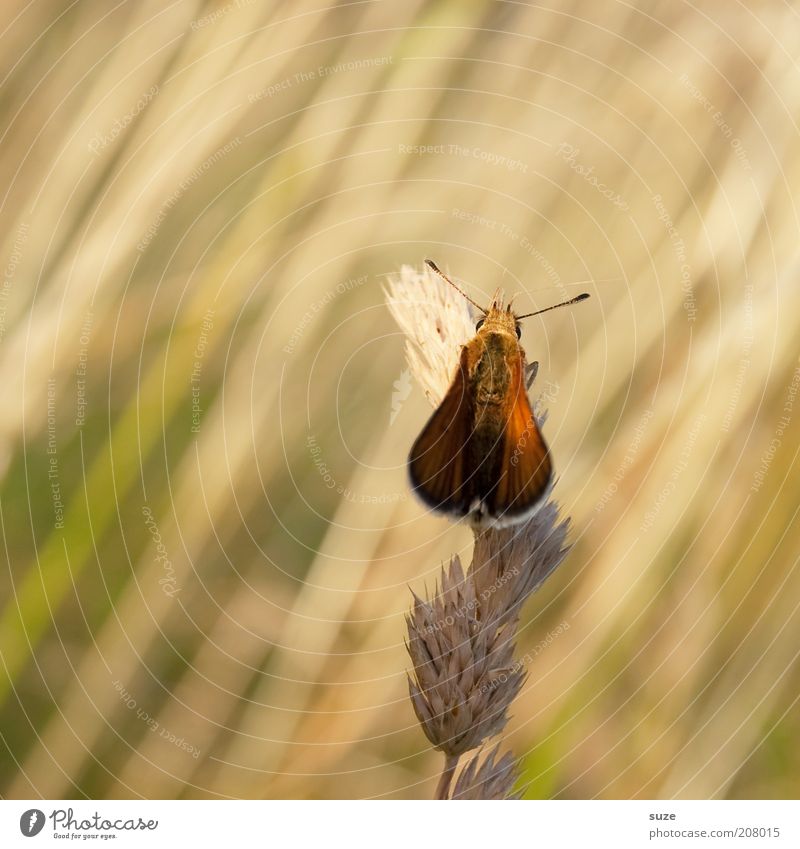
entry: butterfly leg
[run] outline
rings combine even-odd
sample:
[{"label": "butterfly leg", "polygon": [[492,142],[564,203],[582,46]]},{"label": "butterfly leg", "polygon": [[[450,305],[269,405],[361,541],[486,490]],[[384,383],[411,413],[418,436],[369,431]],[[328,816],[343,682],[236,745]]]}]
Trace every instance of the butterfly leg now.
[{"label": "butterfly leg", "polygon": [[530,390],[531,387],[537,375],[539,365],[538,361],[535,361],[525,367],[525,378],[526,390]]}]

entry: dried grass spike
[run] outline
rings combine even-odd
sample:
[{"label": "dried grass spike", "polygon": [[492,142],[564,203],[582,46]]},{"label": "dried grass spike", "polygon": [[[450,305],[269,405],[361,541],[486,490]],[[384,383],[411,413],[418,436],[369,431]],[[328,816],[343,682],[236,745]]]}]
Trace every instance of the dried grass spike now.
[{"label": "dried grass spike", "polygon": [[499,753],[499,743],[482,760],[482,754],[478,753],[472,757],[462,769],[454,787],[451,798],[455,800],[487,800],[520,799],[521,793],[514,793],[513,788],[519,776],[516,762],[512,754],[507,752],[497,760]]}]

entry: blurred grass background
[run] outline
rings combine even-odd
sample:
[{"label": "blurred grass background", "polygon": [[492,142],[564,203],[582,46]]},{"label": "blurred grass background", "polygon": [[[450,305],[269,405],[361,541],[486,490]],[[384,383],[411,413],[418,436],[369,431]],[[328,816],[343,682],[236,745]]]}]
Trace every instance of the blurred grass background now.
[{"label": "blurred grass background", "polygon": [[798,447],[798,150],[800,15],[790,4],[509,2],[176,2],[30,4],[8,0],[0,61],[3,283],[0,293],[0,360],[6,388],[0,452],[0,516],[5,564],[0,581],[0,793],[5,797],[430,797],[440,764],[416,723],[406,693],[403,611],[453,551],[469,559],[470,532],[427,515],[407,494],[404,455],[429,412],[420,389],[407,383],[401,339],[382,301],[386,274],[430,255],[483,301],[501,282],[526,312],[586,289],[592,301],[526,322],[523,341],[550,414],[545,430],[559,473],[556,495],[573,522],[573,553],[529,606],[521,639],[531,672],[505,741],[521,757],[528,797],[796,797],[800,791]]}]

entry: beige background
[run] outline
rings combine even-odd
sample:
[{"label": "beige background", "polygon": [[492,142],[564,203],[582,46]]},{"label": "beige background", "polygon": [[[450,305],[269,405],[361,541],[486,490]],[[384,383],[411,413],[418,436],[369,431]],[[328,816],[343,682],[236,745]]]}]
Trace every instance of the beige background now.
[{"label": "beige background", "polygon": [[800,576],[797,567],[798,415],[798,144],[800,19],[788,3],[565,2],[125,3],[89,2],[66,5],[8,3],[2,51],[2,290],[0,294],[0,364],[5,384],[0,453],[3,560],[0,596],[0,791],[4,797],[430,797],[440,762],[415,722],[404,683],[403,610],[453,551],[469,557],[470,533],[426,514],[408,495],[403,459],[429,408],[404,371],[402,341],[382,301],[386,274],[430,255],[483,301],[501,282],[526,312],[586,289],[592,301],[527,322],[522,339],[550,413],[545,430],[559,474],[556,495],[574,524],[572,554],[527,608],[521,647],[532,662],[504,745],[519,754],[528,797],[790,797],[798,795]]}]

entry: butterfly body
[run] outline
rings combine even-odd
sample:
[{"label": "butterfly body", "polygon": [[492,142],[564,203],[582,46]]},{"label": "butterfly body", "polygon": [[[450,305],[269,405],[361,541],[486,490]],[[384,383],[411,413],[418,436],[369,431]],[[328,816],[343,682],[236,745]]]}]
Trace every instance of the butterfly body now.
[{"label": "butterfly body", "polygon": [[513,524],[531,515],[542,502],[552,475],[549,453],[533,416],[525,385],[526,359],[518,338],[518,322],[509,307],[503,309],[501,296],[497,294],[484,319],[478,323],[475,337],[462,347],[458,367],[449,390],[412,447],[409,459],[411,483],[418,496],[432,508],[481,527]]},{"label": "butterfly body", "polygon": [[586,292],[560,304],[520,316],[513,313],[510,304],[504,307],[502,295],[498,289],[488,310],[475,303],[428,259],[426,265],[485,315],[476,323],[476,335],[461,348],[459,361],[451,385],[412,447],[408,467],[412,488],[426,505],[455,519],[465,519],[478,529],[511,525],[528,519],[545,501],[552,477],[552,466],[548,449],[533,414],[527,392],[538,365],[527,368],[525,353],[519,342],[521,334],[520,320],[587,299]]}]

